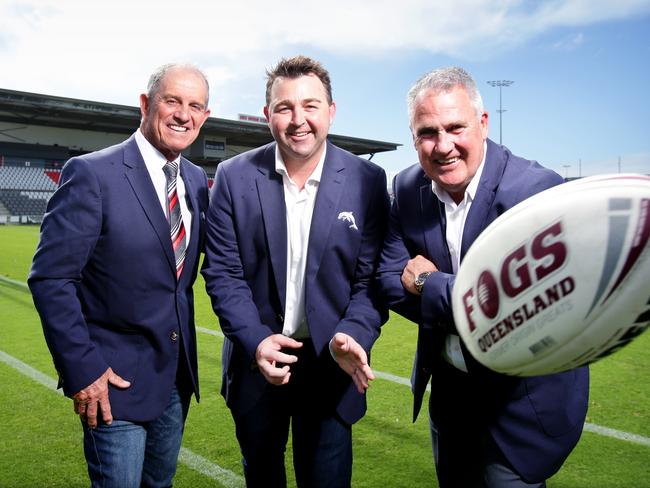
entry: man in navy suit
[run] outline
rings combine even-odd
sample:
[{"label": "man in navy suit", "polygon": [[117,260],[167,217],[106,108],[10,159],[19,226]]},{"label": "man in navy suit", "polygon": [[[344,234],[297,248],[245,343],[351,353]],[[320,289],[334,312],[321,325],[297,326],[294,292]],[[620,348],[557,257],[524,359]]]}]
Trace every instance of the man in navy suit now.
[{"label": "man in navy suit", "polygon": [[209,114],[207,79],[197,68],[186,65],[164,65],[149,78],[148,93],[140,95],[141,126],[126,142],[69,160],[63,168],[58,189],[49,202],[28,282],[65,395],[74,398],[74,408],[83,423],[84,449],[92,486],[123,488],[171,486],[191,395],[199,397],[192,285],[195,279],[204,237],[204,222],[209,198],[206,172],[181,156],[181,152],[191,145]]},{"label": "man in navy suit", "polygon": [[432,439],[437,475],[441,487],[543,487],[546,479],[558,470],[580,437],[588,405],[588,369],[584,368],[564,373],[523,379],[497,374],[482,367],[472,358],[458,337],[451,310],[451,294],[457,269],[468,248],[486,226],[504,212],[527,197],[562,182],[558,175],[534,162],[514,156],[508,149],[487,139],[489,119],[473,79],[461,68],[445,68],[427,73],[411,89],[408,96],[410,124],[419,162],[396,175],[393,187],[394,195],[387,238],[382,252],[378,274],[383,295],[394,311],[419,324],[419,334],[412,380],[414,399],[414,421],[418,414],[426,386],[431,377],[431,392],[429,406]]},{"label": "man in navy suit", "polygon": [[384,170],[327,142],[326,138],[335,113],[329,75],[317,61],[301,56],[282,60],[268,73],[265,112],[275,142],[238,156],[218,166],[207,220],[206,265],[202,270],[210,297],[224,333],[222,392],[234,418],[248,487],[286,487],[284,454],[291,422],[296,481],[300,487],[350,486],[352,463],[351,426],[366,413],[365,390],[373,376],[367,357],[387,314],[379,307],[372,280],[385,231],[389,207]]}]

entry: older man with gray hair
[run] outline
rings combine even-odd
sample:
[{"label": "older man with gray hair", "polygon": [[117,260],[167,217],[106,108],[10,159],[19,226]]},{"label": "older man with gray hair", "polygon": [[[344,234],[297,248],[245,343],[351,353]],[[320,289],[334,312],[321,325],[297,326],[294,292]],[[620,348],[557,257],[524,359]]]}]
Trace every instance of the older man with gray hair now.
[{"label": "older man with gray hair", "polygon": [[191,394],[199,395],[192,283],[196,278],[204,231],[204,217],[208,204],[207,174],[180,154],[193,143],[208,115],[208,80],[195,66],[172,64],[163,66],[151,76],[147,93],[140,95],[141,127],[128,140],[106,149],[70,159],[63,168],[58,189],[49,201],[28,282],[65,396],[72,397],[84,431],[84,449],[91,486],[107,488],[166,487],[172,484]]},{"label": "older man with gray hair", "polygon": [[587,368],[541,377],[520,378],[508,377],[486,369],[473,359],[459,339],[452,315],[451,295],[456,273],[467,250],[482,231],[502,213],[532,195],[562,182],[560,176],[536,163],[513,155],[508,149],[488,139],[488,117],[473,79],[462,68],[450,67],[427,72],[410,90],[407,98],[411,132],[420,162],[397,174],[393,184],[394,195],[387,238],[381,256],[378,273],[382,292],[391,309],[420,325],[412,382],[414,397],[414,421],[418,414],[426,387],[431,378],[429,409],[432,442],[438,480],[441,487],[486,487],[495,488],[544,487],[546,480],[558,470],[579,439],[587,411],[589,377]]}]

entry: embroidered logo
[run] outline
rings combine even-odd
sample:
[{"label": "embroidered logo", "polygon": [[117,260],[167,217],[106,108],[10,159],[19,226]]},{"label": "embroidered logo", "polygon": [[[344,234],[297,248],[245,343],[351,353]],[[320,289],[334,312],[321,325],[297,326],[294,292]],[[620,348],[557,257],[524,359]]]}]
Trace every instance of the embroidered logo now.
[{"label": "embroidered logo", "polygon": [[358,230],[353,213],[350,211],[343,211],[345,212],[340,212],[338,216],[338,220],[341,220],[350,224],[349,228],[353,229]]}]

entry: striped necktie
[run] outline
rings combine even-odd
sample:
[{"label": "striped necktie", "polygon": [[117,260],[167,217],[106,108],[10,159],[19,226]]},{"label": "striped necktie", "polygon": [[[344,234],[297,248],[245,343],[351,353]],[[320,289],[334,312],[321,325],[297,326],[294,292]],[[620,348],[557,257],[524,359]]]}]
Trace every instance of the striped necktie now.
[{"label": "striped necktie", "polygon": [[177,280],[182,272],[187,249],[186,244],[185,228],[183,224],[179,199],[177,192],[177,184],[178,162],[172,161],[166,163],[163,168],[166,178],[168,213],[168,217],[170,225],[170,234],[175,257],[176,271]]}]

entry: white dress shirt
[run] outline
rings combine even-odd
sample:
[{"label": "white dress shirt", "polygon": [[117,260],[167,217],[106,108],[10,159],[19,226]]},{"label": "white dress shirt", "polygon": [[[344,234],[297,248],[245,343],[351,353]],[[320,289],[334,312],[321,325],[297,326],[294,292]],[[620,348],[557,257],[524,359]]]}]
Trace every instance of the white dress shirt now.
[{"label": "white dress shirt", "polygon": [[326,153],[325,149],[316,167],[305,183],[304,187],[301,191],[289,176],[279,150],[276,144],[275,155],[275,171],[282,175],[284,195],[286,208],[287,244],[286,295],[283,331],[283,335],[299,339],[303,339],[310,336],[305,313],[305,274],[310,230],[313,211],[322,173]]},{"label": "white dress shirt", "polygon": [[[484,142],[484,156],[474,176],[467,187],[462,201],[457,205],[449,194],[434,181],[432,181],[432,190],[439,200],[444,203],[446,219],[446,239],[450,254],[454,274],[456,274],[460,265],[461,249],[462,240],[466,219],[474,199],[484,166],[487,144]],[[467,368],[461,351],[459,335],[454,334],[447,334],[442,354],[445,360],[462,371],[467,372]]]},{"label": "white dress shirt", "polygon": [[[144,137],[139,128],[135,134],[135,139],[153,184],[165,216],[168,216],[167,199],[166,178],[163,168],[168,160]],[[186,246],[189,250],[190,232],[192,220],[192,216],[186,201],[186,191],[180,170],[180,154],[176,159],[179,165],[179,169],[176,189],[181,208],[181,214],[186,234]]]}]

